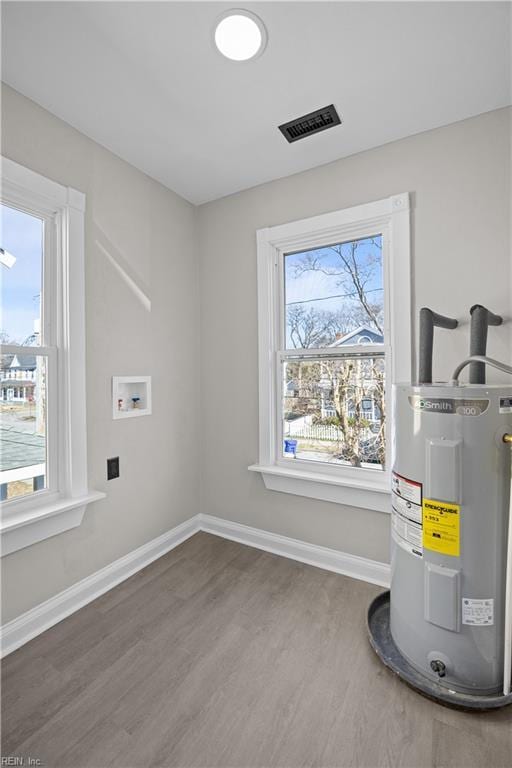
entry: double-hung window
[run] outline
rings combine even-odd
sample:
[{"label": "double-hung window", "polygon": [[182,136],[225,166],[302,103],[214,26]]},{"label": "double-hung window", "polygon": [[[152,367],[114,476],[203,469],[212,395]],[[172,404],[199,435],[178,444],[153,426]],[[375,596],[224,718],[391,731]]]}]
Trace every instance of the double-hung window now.
[{"label": "double-hung window", "polygon": [[261,472],[269,489],[386,511],[389,504],[389,473],[391,461],[390,426],[392,415],[391,382],[411,379],[411,342],[409,198],[407,193],[390,198],[262,230],[257,233],[258,261],[260,461],[249,469]]},{"label": "double-hung window", "polygon": [[78,525],[83,517],[86,504],[105,495],[89,492],[87,484],[85,400],[84,248],[84,223],[85,195],[72,189],[64,187],[3,157],[0,211],[1,235],[0,268],[1,274],[0,437],[0,491],[2,504],[1,541],[2,554],[6,554]]}]

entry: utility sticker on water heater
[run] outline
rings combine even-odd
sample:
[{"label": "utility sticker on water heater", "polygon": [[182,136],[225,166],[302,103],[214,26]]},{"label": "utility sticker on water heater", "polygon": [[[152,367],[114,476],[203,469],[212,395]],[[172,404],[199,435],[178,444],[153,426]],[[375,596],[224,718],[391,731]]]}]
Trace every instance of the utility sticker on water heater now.
[{"label": "utility sticker on water heater", "polygon": [[501,397],[499,401],[499,413],[509,414],[512,413],[512,397]]},{"label": "utility sticker on water heater", "polygon": [[456,557],[460,556],[460,505],[429,499],[423,499],[423,547],[437,553]]},{"label": "utility sticker on water heater", "polygon": [[462,623],[467,625],[480,626],[489,626],[494,624],[494,598],[481,599],[462,598]]},{"label": "utility sticker on water heater", "polygon": [[393,472],[392,477],[392,533],[398,537],[402,546],[417,557],[422,557],[423,552],[422,545],[422,484]]},{"label": "utility sticker on water heater", "polygon": [[422,484],[416,481],[404,477],[394,472],[392,474],[392,491],[400,497],[415,504],[421,505],[422,499]]}]

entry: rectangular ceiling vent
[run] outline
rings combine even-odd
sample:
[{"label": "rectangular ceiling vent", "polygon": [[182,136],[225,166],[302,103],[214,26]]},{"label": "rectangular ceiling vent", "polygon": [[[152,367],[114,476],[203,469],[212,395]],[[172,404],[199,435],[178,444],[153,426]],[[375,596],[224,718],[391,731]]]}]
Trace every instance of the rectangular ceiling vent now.
[{"label": "rectangular ceiling vent", "polygon": [[342,123],[333,104],[330,105],[305,115],[279,126],[279,129],[285,137],[289,143],[291,143],[340,124]]}]

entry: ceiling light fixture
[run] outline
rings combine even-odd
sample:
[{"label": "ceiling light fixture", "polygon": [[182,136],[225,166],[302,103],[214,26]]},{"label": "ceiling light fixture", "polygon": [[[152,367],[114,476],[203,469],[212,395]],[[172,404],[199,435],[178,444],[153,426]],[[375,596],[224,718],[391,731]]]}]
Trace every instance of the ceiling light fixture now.
[{"label": "ceiling light fixture", "polygon": [[254,58],[262,54],[267,42],[267,33],[263,23],[259,17],[248,11],[241,9],[234,9],[224,12],[216,23],[214,34],[214,42],[220,53],[227,58],[234,61],[246,61]]}]

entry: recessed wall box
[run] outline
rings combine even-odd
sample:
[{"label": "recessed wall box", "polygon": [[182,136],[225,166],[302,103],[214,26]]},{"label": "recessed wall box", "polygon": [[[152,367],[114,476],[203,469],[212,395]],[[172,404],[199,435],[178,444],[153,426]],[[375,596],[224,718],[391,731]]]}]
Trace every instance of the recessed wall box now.
[{"label": "recessed wall box", "polygon": [[112,379],[112,399],[113,419],[128,418],[147,415],[151,414],[151,376],[114,376]]}]

